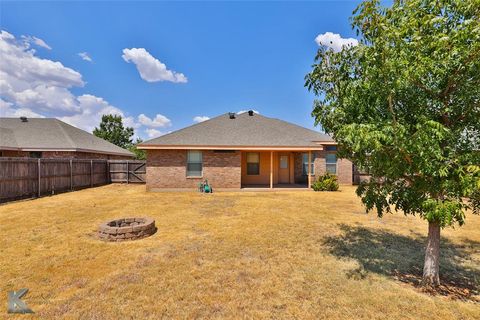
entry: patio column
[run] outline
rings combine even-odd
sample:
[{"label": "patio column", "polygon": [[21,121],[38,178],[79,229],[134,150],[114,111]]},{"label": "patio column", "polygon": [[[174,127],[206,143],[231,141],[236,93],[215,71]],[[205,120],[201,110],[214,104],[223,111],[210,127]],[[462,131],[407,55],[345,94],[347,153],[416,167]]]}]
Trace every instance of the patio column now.
[{"label": "patio column", "polygon": [[271,151],[270,156],[270,189],[274,188],[273,187],[273,151]]},{"label": "patio column", "polygon": [[310,190],[311,186],[311,151],[309,151],[308,154],[308,187]]}]

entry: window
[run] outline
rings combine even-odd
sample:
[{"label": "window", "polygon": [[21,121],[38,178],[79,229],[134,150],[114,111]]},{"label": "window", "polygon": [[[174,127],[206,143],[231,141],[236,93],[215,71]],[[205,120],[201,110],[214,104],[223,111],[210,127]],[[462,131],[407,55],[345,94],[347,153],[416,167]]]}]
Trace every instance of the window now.
[{"label": "window", "polygon": [[288,169],[288,156],[284,155],[286,156],[280,156],[280,169]]},{"label": "window", "polygon": [[29,156],[32,158],[42,158],[42,152],[38,151],[33,151],[29,153]]},{"label": "window", "polygon": [[326,154],[326,171],[331,174],[336,174],[337,172],[337,159],[336,154],[332,153],[328,154]]},{"label": "window", "polygon": [[331,145],[327,145],[326,147],[325,145],[325,150],[328,151],[337,151],[337,146]]},{"label": "window", "polygon": [[259,153],[247,153],[247,175],[259,175],[259,166],[260,158]]},{"label": "window", "polygon": [[[303,156],[303,163],[302,167],[303,175],[308,175],[308,153],[304,153]],[[313,152],[311,155],[311,169],[310,173],[313,174],[314,174],[314,167],[315,155]]]},{"label": "window", "polygon": [[202,176],[202,169],[203,165],[202,156],[202,152],[200,151],[188,151],[187,156],[187,176],[194,176],[198,177]]}]

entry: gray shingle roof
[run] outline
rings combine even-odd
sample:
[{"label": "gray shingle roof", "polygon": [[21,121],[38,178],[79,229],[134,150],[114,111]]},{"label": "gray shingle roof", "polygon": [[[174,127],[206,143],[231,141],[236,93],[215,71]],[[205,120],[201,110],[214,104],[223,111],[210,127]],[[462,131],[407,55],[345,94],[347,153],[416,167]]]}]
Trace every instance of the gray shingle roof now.
[{"label": "gray shingle roof", "polygon": [[23,122],[18,118],[0,118],[0,149],[25,150],[55,150],[76,151],[129,156],[133,156],[133,153],[95,136],[85,131],[72,126],[57,119],[51,118],[28,118],[28,122]]},{"label": "gray shingle roof", "polygon": [[229,114],[227,113],[214,118],[156,138],[142,143],[140,146],[150,147],[157,146],[161,147],[170,146],[187,146],[250,147],[319,147],[319,142],[328,143],[334,143],[333,139],[328,135],[315,131],[284,121],[255,114],[251,116],[247,113],[237,114],[234,119],[230,119]]}]

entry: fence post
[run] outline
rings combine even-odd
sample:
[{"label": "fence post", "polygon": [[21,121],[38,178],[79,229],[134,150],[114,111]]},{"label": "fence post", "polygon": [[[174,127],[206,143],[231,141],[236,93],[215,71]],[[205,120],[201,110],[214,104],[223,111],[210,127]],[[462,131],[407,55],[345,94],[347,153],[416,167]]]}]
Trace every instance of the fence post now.
[{"label": "fence post", "polygon": [[106,160],[106,177],[105,184],[109,184],[111,179],[110,174],[110,161],[108,160]]},{"label": "fence post", "polygon": [[38,197],[42,196],[41,195],[41,159],[39,158],[37,162],[38,162]]},{"label": "fence post", "polygon": [[90,186],[93,187],[93,160],[90,160]]},{"label": "fence post", "polygon": [[127,184],[129,184],[129,160],[127,160],[127,168],[126,172],[127,176]]},{"label": "fence post", "polygon": [[70,188],[72,192],[73,189],[73,166],[72,162],[73,162],[71,158],[69,162],[70,162]]}]

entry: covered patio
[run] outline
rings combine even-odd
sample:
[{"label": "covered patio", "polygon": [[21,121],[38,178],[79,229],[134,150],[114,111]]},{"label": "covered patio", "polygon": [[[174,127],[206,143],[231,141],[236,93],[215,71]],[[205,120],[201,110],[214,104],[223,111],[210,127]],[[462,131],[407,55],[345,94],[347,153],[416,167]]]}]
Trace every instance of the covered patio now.
[{"label": "covered patio", "polygon": [[241,187],[246,190],[279,189],[285,190],[286,189],[310,189],[313,178],[313,167],[314,159],[312,149],[278,149],[272,150],[264,150],[254,149],[241,151]]}]

